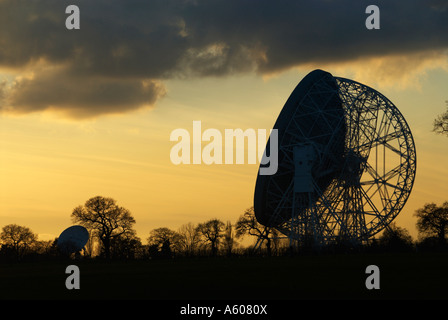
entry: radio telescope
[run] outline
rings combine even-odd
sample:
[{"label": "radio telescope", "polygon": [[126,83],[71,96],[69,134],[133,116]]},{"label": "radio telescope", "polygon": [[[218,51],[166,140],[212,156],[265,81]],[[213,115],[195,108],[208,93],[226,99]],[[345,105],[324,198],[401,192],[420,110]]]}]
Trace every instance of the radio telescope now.
[{"label": "radio telescope", "polygon": [[[254,209],[257,220],[266,227],[276,228],[296,244],[311,243],[318,246],[345,241],[352,243],[363,243],[388,226],[403,208],[411,192],[416,172],[416,150],[411,132],[403,116],[390,100],[376,90],[355,81],[334,76],[322,70],[313,70],[296,87],[285,104],[274,126],[278,131],[278,169],[275,175],[258,175],[254,195]],[[268,140],[265,153],[270,153]]]},{"label": "radio telescope", "polygon": [[58,239],[57,246],[64,254],[68,254],[77,253],[84,249],[84,247],[87,243],[89,238],[89,234],[86,228],[78,225],[73,226],[69,227],[63,231],[60,235]]}]

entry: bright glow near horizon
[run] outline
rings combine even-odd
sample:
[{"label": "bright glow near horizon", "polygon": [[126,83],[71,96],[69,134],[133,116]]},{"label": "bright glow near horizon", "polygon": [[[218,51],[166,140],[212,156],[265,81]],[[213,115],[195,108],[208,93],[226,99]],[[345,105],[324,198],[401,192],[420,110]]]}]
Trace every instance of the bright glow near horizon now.
[{"label": "bright glow near horizon", "polygon": [[[265,79],[254,75],[166,81],[167,95],[156,103],[155,108],[89,120],[69,120],[55,116],[51,112],[14,116],[5,114],[0,117],[0,227],[13,223],[30,227],[43,240],[53,239],[71,224],[70,215],[74,207],[82,204],[91,197],[98,195],[115,198],[120,205],[129,209],[135,218],[137,234],[144,242],[153,228],[164,227],[175,229],[187,222],[199,223],[215,217],[225,221],[235,222],[252,203],[258,165],[175,165],[170,162],[170,149],[176,143],[168,141],[171,131],[177,128],[184,128],[191,131],[193,120],[202,120],[203,128],[230,129],[270,129],[289,95],[297,84],[310,70],[301,69],[287,71]],[[448,174],[448,138],[431,132],[433,119],[445,110],[447,75],[445,67],[431,67],[408,81],[418,81],[418,85],[394,86],[393,81],[375,84],[356,79],[382,92],[395,104],[405,117],[413,133],[417,151],[417,175],[411,196],[396,221],[399,226],[404,227],[416,238],[414,211],[429,202],[441,203],[448,200],[446,178]],[[337,76],[344,76],[338,72],[351,64],[329,66],[327,70]]]}]

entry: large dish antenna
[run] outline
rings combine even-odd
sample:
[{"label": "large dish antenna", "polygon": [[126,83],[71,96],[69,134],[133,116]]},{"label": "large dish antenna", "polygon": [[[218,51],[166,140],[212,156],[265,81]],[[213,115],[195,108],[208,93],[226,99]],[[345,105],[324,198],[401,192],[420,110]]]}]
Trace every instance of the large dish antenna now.
[{"label": "large dish antenna", "polygon": [[82,226],[76,225],[66,228],[60,235],[57,242],[58,247],[63,253],[68,254],[76,253],[82,250],[87,243],[89,238],[89,234],[86,228]]},{"label": "large dish antenna", "polygon": [[[278,171],[273,175],[258,175],[254,195],[254,209],[257,220],[265,226],[277,229],[292,240],[299,243],[312,242],[319,245],[342,240],[357,242],[365,241],[388,226],[399,213],[410,195],[416,172],[416,150],[411,132],[403,116],[390,100],[376,90],[355,81],[334,76],[322,70],[313,70],[295,88],[286,102],[274,126],[278,131]],[[268,142],[265,152],[270,153]]]}]

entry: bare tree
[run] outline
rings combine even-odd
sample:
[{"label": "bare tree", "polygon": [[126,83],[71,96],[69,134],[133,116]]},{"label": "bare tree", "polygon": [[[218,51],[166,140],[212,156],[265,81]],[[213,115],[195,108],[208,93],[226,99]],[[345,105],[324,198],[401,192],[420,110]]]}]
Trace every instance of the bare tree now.
[{"label": "bare tree", "polygon": [[178,231],[179,237],[179,244],[182,252],[183,251],[188,257],[194,254],[200,242],[200,236],[198,232],[197,228],[193,223],[189,222],[189,223],[183,225],[179,227]]},{"label": "bare tree", "polygon": [[71,215],[74,222],[78,222],[87,228],[94,231],[103,245],[106,257],[106,258],[110,258],[111,241],[116,238],[128,233],[134,234],[133,226],[136,220],[132,217],[130,211],[117,205],[115,199],[97,196],[86,201],[85,205],[76,207],[73,211]]},{"label": "bare tree", "polygon": [[249,207],[244,213],[238,220],[235,226],[236,232],[236,236],[239,237],[246,235],[256,236],[258,240],[262,240],[266,242],[267,255],[268,253],[269,257],[272,253],[272,244],[274,244],[278,237],[278,231],[275,229],[266,227],[260,224],[256,219],[253,207]]},{"label": "bare tree", "polygon": [[21,226],[14,224],[10,224],[3,227],[1,232],[0,237],[4,245],[10,246],[14,251],[18,260],[21,258],[28,247],[29,248],[37,239],[37,235],[32,232],[28,227]]},{"label": "bare tree", "polygon": [[199,224],[197,228],[198,232],[206,243],[210,243],[211,247],[211,252],[212,256],[216,256],[220,239],[223,237],[223,232],[225,225],[223,222],[217,219],[212,219],[208,221]]},{"label": "bare tree", "polygon": [[[442,114],[437,117],[434,121],[433,127],[433,131],[437,133],[447,135],[448,137],[448,107],[447,109],[443,114]],[[444,102],[448,105],[448,100]]]}]

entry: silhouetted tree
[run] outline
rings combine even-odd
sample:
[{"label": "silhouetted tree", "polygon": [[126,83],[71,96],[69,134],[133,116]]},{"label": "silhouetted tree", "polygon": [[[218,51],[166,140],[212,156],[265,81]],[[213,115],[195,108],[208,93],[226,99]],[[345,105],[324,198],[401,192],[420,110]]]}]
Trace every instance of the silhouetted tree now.
[{"label": "silhouetted tree", "polygon": [[71,215],[74,222],[78,222],[87,228],[94,231],[101,242],[103,246],[106,258],[110,258],[111,241],[116,238],[129,233],[134,234],[133,226],[135,221],[130,212],[126,209],[117,205],[115,200],[111,198],[96,196],[86,201],[85,205],[76,207],[73,211]]},{"label": "silhouetted tree", "polygon": [[163,258],[171,258],[172,256],[172,254],[171,243],[169,239],[166,239],[162,244],[160,251],[160,256]]},{"label": "silhouetted tree", "polygon": [[48,255],[57,252],[57,247],[55,243],[55,240],[49,240],[45,241],[41,240],[37,240],[32,243],[31,247],[33,252],[40,255]]},{"label": "silhouetted tree", "polygon": [[172,251],[179,251],[179,246],[180,236],[177,232],[165,227],[161,227],[163,228],[158,228],[151,231],[149,236],[147,240],[150,246],[156,246],[161,255],[166,257],[171,256]]},{"label": "silhouetted tree", "polygon": [[275,229],[266,227],[260,224],[256,219],[253,207],[249,207],[244,213],[238,220],[235,226],[236,232],[236,236],[239,237],[243,236],[247,234],[258,238],[258,240],[262,240],[266,242],[267,255],[272,255],[272,245],[274,241],[278,238],[278,231]]},{"label": "silhouetted tree", "polygon": [[211,255],[216,257],[220,239],[223,237],[223,233],[225,225],[223,222],[217,219],[212,219],[206,222],[201,223],[197,226],[197,230],[201,237],[206,243],[210,243],[211,247]]},{"label": "silhouetted tree", "polygon": [[0,235],[0,239],[2,240],[3,245],[9,246],[13,250],[15,254],[17,259],[21,258],[28,247],[29,248],[37,239],[37,235],[32,232],[28,227],[20,226],[16,224],[10,224],[3,227]]},{"label": "silhouetted tree", "polygon": [[158,245],[154,245],[155,244],[151,245],[148,245],[148,255],[150,258],[154,258],[158,257],[159,253],[159,249]]},{"label": "silhouetted tree", "polygon": [[395,223],[391,223],[384,231],[379,240],[379,244],[385,248],[394,251],[394,250],[403,251],[411,250],[413,245],[412,238],[409,233],[405,228],[398,227]]},{"label": "silhouetted tree", "polygon": [[446,244],[446,237],[448,226],[448,201],[443,203],[443,205],[439,207],[434,203],[425,204],[423,208],[416,210],[415,216],[417,216],[417,224],[416,224],[418,231],[428,237],[436,236],[439,242],[439,244],[444,245]]},{"label": "silhouetted tree", "polygon": [[135,232],[129,232],[114,238],[111,242],[111,257],[115,258],[124,259],[134,259],[142,255],[142,250],[143,252],[141,240],[136,236]]},{"label": "silhouetted tree", "polygon": [[197,228],[192,222],[185,224],[180,227],[177,232],[179,236],[179,247],[182,252],[184,252],[188,257],[194,254],[200,242],[200,236],[198,232]]},{"label": "silhouetted tree", "polygon": [[[437,133],[444,134],[448,136],[448,108],[447,109],[444,113],[440,115],[434,120],[434,124],[433,131]],[[444,102],[448,105],[448,100]]]}]

